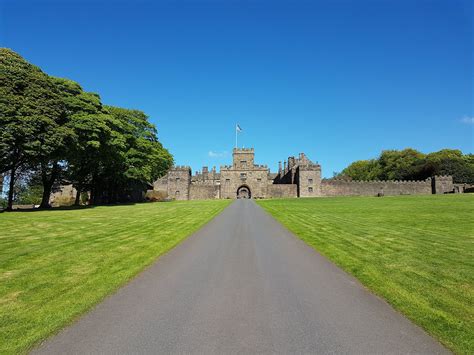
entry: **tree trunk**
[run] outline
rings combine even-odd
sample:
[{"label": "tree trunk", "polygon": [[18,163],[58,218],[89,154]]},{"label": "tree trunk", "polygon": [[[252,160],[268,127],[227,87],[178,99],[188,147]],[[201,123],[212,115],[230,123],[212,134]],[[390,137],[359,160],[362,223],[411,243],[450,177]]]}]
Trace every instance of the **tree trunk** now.
[{"label": "tree trunk", "polygon": [[13,204],[14,188],[15,180],[16,168],[17,167],[13,166],[10,172],[10,176],[9,189],[8,198],[7,211],[12,211],[13,209]]},{"label": "tree trunk", "polygon": [[91,181],[91,185],[89,201],[89,205],[95,205],[96,199],[96,182],[97,180],[95,174],[93,174],[92,177]]},{"label": "tree trunk", "polygon": [[51,175],[48,179],[46,169],[43,169],[42,174],[43,191],[42,200],[40,206],[40,208],[51,208],[50,202],[50,197],[53,185],[58,175],[59,170],[59,166],[57,162],[54,162],[53,165]]},{"label": "tree trunk", "polygon": [[51,206],[49,202],[50,197],[52,188],[52,185],[48,182],[44,182],[43,185],[43,189],[42,200],[40,206],[40,208],[50,208]]},{"label": "tree trunk", "polygon": [[76,192],[75,201],[74,205],[76,206],[80,206],[80,201],[81,189],[81,185],[80,183],[77,187]]}]

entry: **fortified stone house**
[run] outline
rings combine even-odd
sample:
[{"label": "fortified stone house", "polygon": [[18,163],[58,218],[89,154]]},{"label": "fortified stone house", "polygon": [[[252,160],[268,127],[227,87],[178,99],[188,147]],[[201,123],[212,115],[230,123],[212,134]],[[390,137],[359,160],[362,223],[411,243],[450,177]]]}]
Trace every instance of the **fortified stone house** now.
[{"label": "fortified stone house", "polygon": [[283,168],[280,161],[278,173],[271,173],[267,166],[255,164],[254,158],[255,153],[253,148],[234,148],[233,153],[233,164],[228,166],[221,166],[219,174],[214,167],[211,171],[206,167],[192,175],[190,167],[186,166],[177,166],[173,168],[163,177],[157,180],[154,184],[153,190],[177,200],[212,199],[304,197],[366,195],[370,196],[385,195],[447,193],[455,191],[452,176],[437,176],[423,181],[352,181],[332,179],[321,179],[321,166],[308,159],[304,153],[300,153],[298,158],[290,157],[284,162]]}]

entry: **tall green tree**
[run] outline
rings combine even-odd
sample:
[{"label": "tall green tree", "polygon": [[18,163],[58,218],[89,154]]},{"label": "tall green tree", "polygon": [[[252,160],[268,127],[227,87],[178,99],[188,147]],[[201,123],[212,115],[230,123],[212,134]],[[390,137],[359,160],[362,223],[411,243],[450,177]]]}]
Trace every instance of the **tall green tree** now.
[{"label": "tall green tree", "polygon": [[12,209],[14,189],[17,172],[27,166],[32,166],[41,161],[41,157],[48,155],[60,141],[52,128],[56,126],[56,120],[61,114],[61,105],[56,88],[48,76],[37,67],[29,63],[16,53],[6,48],[0,48],[0,173],[7,173],[9,177],[8,211]]},{"label": "tall green tree", "polygon": [[148,117],[142,111],[125,109],[109,106],[104,107],[109,114],[107,123],[108,129],[108,137],[101,147],[102,166],[93,177],[92,195],[91,199],[93,203],[125,201],[133,198],[132,193],[146,189],[147,185],[164,174],[171,167],[173,160],[171,155],[158,140],[156,127],[148,121]]},{"label": "tall green tree", "polygon": [[67,79],[58,78],[54,78],[55,84],[59,88],[64,109],[68,118],[65,125],[70,135],[68,136],[69,140],[66,150],[61,153],[66,162],[60,166],[64,169],[62,177],[69,183],[73,184],[77,191],[76,204],[79,204],[79,200],[81,192],[89,190],[93,173],[97,172],[100,167],[101,161],[105,157],[101,156],[101,148],[107,139],[106,132],[110,130],[107,125],[107,116],[103,108],[99,95],[93,93],[85,92],[78,83]]}]

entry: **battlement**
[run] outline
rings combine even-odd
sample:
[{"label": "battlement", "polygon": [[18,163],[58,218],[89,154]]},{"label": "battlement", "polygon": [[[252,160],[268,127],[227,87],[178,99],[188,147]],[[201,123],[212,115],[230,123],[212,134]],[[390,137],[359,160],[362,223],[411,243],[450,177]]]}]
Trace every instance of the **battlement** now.
[{"label": "battlement", "polygon": [[254,148],[234,148],[233,151],[233,153],[254,153]]},{"label": "battlement", "polygon": [[435,175],[434,178],[438,180],[452,180],[452,176],[450,175]]},{"label": "battlement", "polygon": [[307,170],[312,171],[316,170],[321,170],[321,166],[319,164],[315,163],[308,163],[310,164],[298,165],[301,170]]},{"label": "battlement", "polygon": [[328,179],[322,179],[322,182],[331,183],[329,182],[342,183],[365,184],[375,183],[378,184],[401,184],[399,185],[407,184],[411,183],[411,184],[415,183],[424,184],[431,184],[431,178],[427,178],[426,180],[353,180],[338,178],[332,178]]},{"label": "battlement", "polygon": [[179,171],[177,170],[184,171],[191,170],[190,166],[182,165],[177,165],[173,167],[169,170]]}]

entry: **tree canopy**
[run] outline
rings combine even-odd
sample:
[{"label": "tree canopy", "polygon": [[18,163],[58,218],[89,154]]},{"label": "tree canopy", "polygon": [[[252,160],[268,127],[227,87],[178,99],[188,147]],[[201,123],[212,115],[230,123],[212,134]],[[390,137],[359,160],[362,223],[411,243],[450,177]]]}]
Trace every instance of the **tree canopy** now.
[{"label": "tree canopy", "polygon": [[384,150],[377,159],[356,161],[344,169],[337,177],[357,180],[422,180],[437,175],[452,175],[455,183],[474,183],[474,154],[463,154],[460,150],[448,149],[444,149],[434,153],[425,154],[410,148],[402,150]]},{"label": "tree canopy", "polygon": [[9,181],[8,207],[11,209],[14,197],[14,188],[18,174],[26,171],[40,181],[43,188],[42,207],[49,207],[49,197],[54,185],[65,181],[73,184],[79,194],[83,191],[91,191],[91,203],[109,203],[129,200],[136,191],[146,189],[147,185],[165,173],[173,162],[172,156],[158,140],[156,127],[150,123],[146,114],[138,110],[131,110],[103,105],[98,94],[85,92],[79,84],[71,80],[49,76],[10,49],[0,48],[0,174],[8,175]]}]

